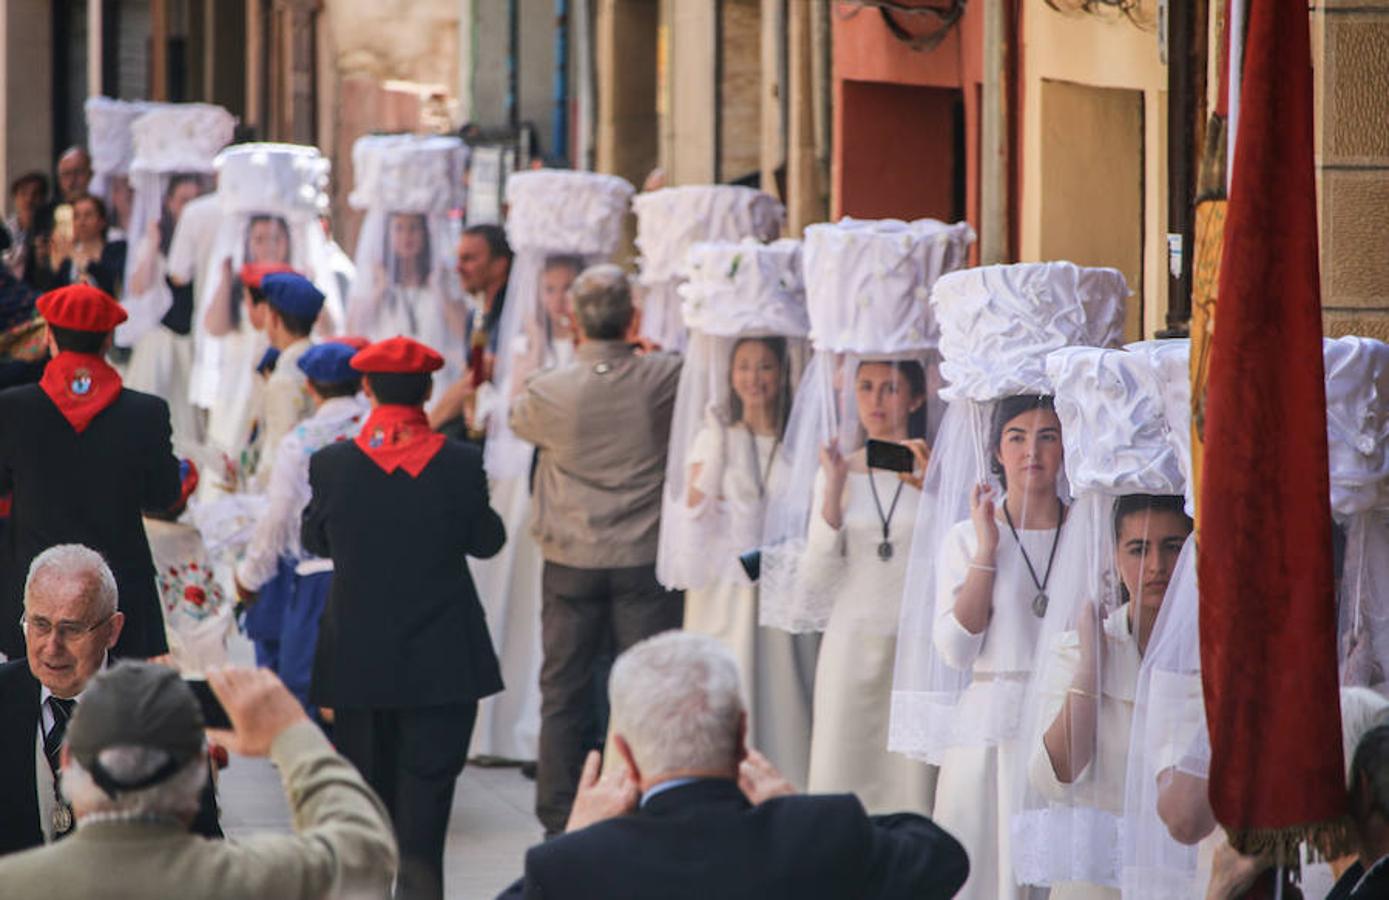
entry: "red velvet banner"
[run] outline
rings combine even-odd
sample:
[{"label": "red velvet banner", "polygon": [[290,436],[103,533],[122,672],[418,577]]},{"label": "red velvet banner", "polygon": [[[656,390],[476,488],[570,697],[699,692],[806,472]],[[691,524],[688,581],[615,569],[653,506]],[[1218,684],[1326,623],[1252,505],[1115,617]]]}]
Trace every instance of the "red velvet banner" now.
[{"label": "red velvet banner", "polygon": [[1290,863],[1298,841],[1308,837],[1320,846],[1339,835],[1346,809],[1338,695],[1314,169],[1312,73],[1307,8],[1301,0],[1250,0],[1237,140],[1228,206],[1207,392],[1199,563],[1202,670],[1212,751],[1209,792],[1215,815],[1242,852],[1270,852]]}]

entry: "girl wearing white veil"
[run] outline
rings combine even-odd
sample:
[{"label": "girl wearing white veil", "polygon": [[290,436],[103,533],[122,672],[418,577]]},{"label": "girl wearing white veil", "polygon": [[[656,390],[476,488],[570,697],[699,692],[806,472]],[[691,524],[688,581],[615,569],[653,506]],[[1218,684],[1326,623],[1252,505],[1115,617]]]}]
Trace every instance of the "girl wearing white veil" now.
[{"label": "girl wearing white veil", "polygon": [[[798,392],[786,433],[787,479],[769,504],[763,542],[761,608],[762,623],[795,632],[824,631],[816,670],[808,791],[856,793],[870,812],[932,809],[933,773],[925,765],[887,753],[886,734],[899,605],[906,568],[905,548],[920,501],[920,479],[934,428],[935,330],[927,302],[933,281],[964,263],[974,234],[967,224],[947,225],[936,221],[846,221],[807,227],[803,251],[807,300],[816,354]],[[867,440],[883,442],[887,459],[868,459]]]},{"label": "girl wearing white veil", "polygon": [[259,312],[251,307],[239,274],[244,263],[285,263],[313,281],[326,297],[317,329],[329,335],[341,332],[344,320],[341,300],[329,263],[326,241],[319,219],[327,204],[326,187],[330,162],[315,148],[295,145],[255,143],[231,146],[220,153],[214,163],[218,172],[217,194],[223,213],[206,274],[197,282],[193,325],[209,336],[204,345],[215,362],[209,366],[202,399],[209,398],[208,444],[235,460],[247,446],[254,428],[256,385],[255,367],[269,343],[253,319]]},{"label": "girl wearing white veil", "polygon": [[540,721],[539,671],[542,658],[540,626],[542,556],[530,529],[530,475],[535,449],[512,433],[507,421],[508,407],[530,374],[573,360],[574,326],[568,304],[568,286],[584,267],[608,260],[618,247],[633,187],[616,176],[561,170],[542,170],[512,174],[506,188],[510,208],[505,229],[515,255],[500,318],[493,387],[479,396],[475,409],[487,431],[484,459],[490,482],[491,501],[507,525],[508,542],[498,554],[486,560],[468,560],[487,614],[507,690],[480,703],[472,753],[516,760],[536,760]]},{"label": "girl wearing white veil", "polygon": [[764,243],[778,238],[785,219],[785,207],[771,195],[748,187],[732,185],[692,185],[641,192],[632,201],[637,220],[636,246],[640,253],[638,282],[641,311],[641,335],[666,350],[683,351],[686,340],[679,290],[687,254],[694,244],[702,242],[735,242],[750,238]]},{"label": "girl wearing white veil", "polygon": [[86,99],[83,107],[87,126],[87,146],[92,168],[92,176],[87,192],[101,198],[106,205],[109,225],[114,230],[112,240],[124,238],[138,239],[138,233],[126,231],[133,204],[130,170],[136,154],[132,128],[135,122],[147,112],[166,106],[157,102],[119,100],[103,96],[93,96]]},{"label": "girl wearing white veil", "polygon": [[1064,438],[1066,475],[1076,499],[1066,525],[1082,545],[1084,572],[1073,594],[1054,594],[1043,623],[1037,671],[1024,706],[1023,786],[1020,808],[1012,823],[1013,866],[1019,883],[1051,887],[1051,898],[1118,899],[1120,839],[1133,700],[1139,669],[1177,561],[1193,525],[1183,509],[1181,467],[1167,439],[1160,379],[1147,354],[1085,347],[1060,349],[1047,356],[1047,369]]},{"label": "girl wearing white veil", "polygon": [[467,148],[458,137],[390,135],[359,137],[353,148],[355,184],[348,202],[356,209],[366,211],[356,246],[356,273],[348,306],[349,331],[375,341],[398,335],[410,336],[432,347],[444,357],[445,365],[436,376],[436,393],[462,376],[466,363],[466,302],[454,269],[454,247],[450,237],[449,212],[461,206]]},{"label": "girl wearing white veil", "polygon": [[134,195],[129,230],[132,252],[128,253],[122,302],[130,317],[116,330],[116,345],[133,348],[125,380],[129,387],[162,397],[169,405],[175,443],[186,451],[202,441],[188,388],[193,364],[193,286],[174,286],[165,278],[166,260],[175,227],[185,204],[212,189],[214,156],[231,140],[236,120],[221,107],[199,104],[156,107],[143,115],[132,125],[135,153],[129,176]]},{"label": "girl wearing white veil", "polygon": [[1068,527],[1060,429],[1044,368],[1045,354],[1065,346],[1113,344],[1121,331],[1127,287],[1119,272],[1056,262],[983,267],[943,276],[932,293],[932,309],[941,329],[942,395],[949,403],[937,437],[925,486],[929,511],[919,517],[912,541],[893,690],[889,748],[940,765],[934,817],[963,843],[971,856],[971,875],[960,897],[993,899],[1022,896],[1012,875],[1009,828],[1017,804],[1022,700],[1033,671],[1037,637],[1051,598],[1072,596],[1083,582],[1082,544]]},{"label": "girl wearing white veil", "polygon": [[736,243],[700,243],[691,248],[681,293],[688,339],[672,423],[656,574],[666,587],[685,591],[685,629],[720,638],[737,657],[748,701],[749,741],[797,786],[807,783],[816,638],[758,626],[757,565],[748,570],[738,558],[760,545],[767,497],[779,492],[788,467],[781,445],[796,386],[808,355],[809,322],[805,310],[799,241],[781,240],[765,245],[749,239]]}]

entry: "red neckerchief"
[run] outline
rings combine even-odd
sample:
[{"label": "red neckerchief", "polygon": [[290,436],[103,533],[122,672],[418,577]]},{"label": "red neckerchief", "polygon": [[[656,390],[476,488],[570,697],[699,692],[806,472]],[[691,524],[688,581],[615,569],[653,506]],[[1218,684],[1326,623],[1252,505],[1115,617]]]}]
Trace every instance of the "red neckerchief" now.
[{"label": "red neckerchief", "polygon": [[94,418],[112,404],[120,394],[122,383],[119,373],[100,356],[62,350],[48,362],[39,385],[79,435],[85,430]]},{"label": "red neckerchief", "polygon": [[415,406],[381,404],[372,411],[355,440],[358,447],[388,474],[399,468],[404,468],[411,477],[417,477],[444,444],[446,438],[430,428],[427,417],[422,408]]}]

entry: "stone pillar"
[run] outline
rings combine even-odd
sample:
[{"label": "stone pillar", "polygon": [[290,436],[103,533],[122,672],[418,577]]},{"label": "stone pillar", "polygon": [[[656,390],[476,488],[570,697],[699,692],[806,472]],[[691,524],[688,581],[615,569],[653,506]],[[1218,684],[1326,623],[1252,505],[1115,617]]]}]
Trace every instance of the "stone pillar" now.
[{"label": "stone pillar", "polygon": [[1316,125],[1322,290],[1325,329],[1330,337],[1354,333],[1389,341],[1389,89],[1389,0],[1318,0],[1312,12],[1313,53],[1316,72]]}]

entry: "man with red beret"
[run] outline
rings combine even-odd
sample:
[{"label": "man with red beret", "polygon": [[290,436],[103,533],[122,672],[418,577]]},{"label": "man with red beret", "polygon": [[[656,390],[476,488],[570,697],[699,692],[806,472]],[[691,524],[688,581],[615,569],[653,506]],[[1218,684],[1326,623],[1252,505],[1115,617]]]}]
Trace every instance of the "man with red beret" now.
[{"label": "man with red beret", "polygon": [[120,376],[104,359],[116,327],[127,315],[113,297],[90,285],[76,284],[44,294],[35,305],[48,324],[47,344],[52,357],[40,382],[0,392],[0,493],[13,489],[12,519],[0,547],[0,651],[14,659],[25,654],[19,623],[24,585],[30,561],[54,544],[81,543],[100,552],[114,571],[126,624],[111,653],[126,657],[148,657],[168,652],[151,554],[141,519],[143,510],[164,511],[180,503],[180,464],[172,452],[169,408],[162,399],[123,388]]},{"label": "man with red beret", "polygon": [[480,449],[431,431],[423,407],[432,389],[431,373],[443,366],[442,356],[412,339],[396,337],[371,345],[354,355],[350,365],[365,376],[364,390],[373,408],[355,439],[328,445],[314,454],[309,462],[310,502],[303,515],[302,546],[307,552],[332,559],[334,575],[319,635],[310,696],[314,704],[334,710],[335,743],[378,791],[395,824],[401,859],[396,897],[442,897],[443,850],[456,779],[464,767],[479,700],[502,690],[498,662],[465,557],[487,558],[500,551],[506,537],[501,518],[491,509]]}]

